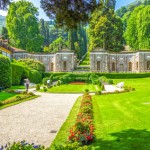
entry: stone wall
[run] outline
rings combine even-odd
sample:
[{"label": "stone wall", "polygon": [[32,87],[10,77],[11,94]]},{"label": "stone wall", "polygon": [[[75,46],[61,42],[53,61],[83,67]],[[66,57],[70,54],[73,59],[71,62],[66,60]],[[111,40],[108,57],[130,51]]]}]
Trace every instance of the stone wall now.
[{"label": "stone wall", "polygon": [[105,51],[103,52],[99,51],[93,52],[95,51],[91,52],[90,57],[91,64],[90,65],[91,71],[96,72],[150,72],[150,52],[144,52],[126,53],[109,53]]}]

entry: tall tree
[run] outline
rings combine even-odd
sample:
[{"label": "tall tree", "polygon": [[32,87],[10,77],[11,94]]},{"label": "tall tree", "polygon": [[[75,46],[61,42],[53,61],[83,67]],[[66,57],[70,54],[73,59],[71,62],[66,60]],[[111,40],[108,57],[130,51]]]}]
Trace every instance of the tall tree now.
[{"label": "tall tree", "polygon": [[2,27],[2,36],[5,38],[3,39],[8,39],[8,31],[6,27]]},{"label": "tall tree", "polygon": [[57,25],[61,27],[64,26],[70,29],[71,28],[77,28],[79,23],[83,22],[85,23],[88,21],[90,13],[91,12],[101,3],[95,0],[61,0],[41,0],[41,6],[48,16],[53,18],[53,16],[56,20]]},{"label": "tall tree", "polygon": [[[92,15],[92,20],[90,21],[89,36],[90,36],[89,49],[90,50],[94,49],[95,47],[99,47],[103,48],[107,50],[116,51],[122,50],[123,40],[123,25],[121,19],[117,17],[116,16],[113,9],[110,9],[106,7],[107,8],[100,10],[102,9],[97,9]],[[102,11],[103,10],[105,11]]]},{"label": "tall tree", "polygon": [[16,2],[12,2],[9,8],[7,17],[6,18],[6,24],[8,31],[9,38],[12,45],[22,49],[24,49],[31,52],[36,51],[41,51],[41,46],[43,42],[43,38],[39,33],[39,27],[37,17],[38,13],[37,8],[33,6],[33,4],[24,0],[23,0]]},{"label": "tall tree", "polygon": [[131,14],[128,22],[127,23],[127,27],[126,31],[124,35],[127,43],[133,50],[146,49],[150,49],[150,6],[148,5],[146,6],[142,5],[138,7],[134,9],[134,10]]}]

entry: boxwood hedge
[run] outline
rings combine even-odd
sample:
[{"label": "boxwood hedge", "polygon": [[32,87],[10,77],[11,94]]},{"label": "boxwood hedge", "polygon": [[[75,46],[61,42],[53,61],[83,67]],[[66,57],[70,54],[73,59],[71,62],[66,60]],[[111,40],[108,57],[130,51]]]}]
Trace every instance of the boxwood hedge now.
[{"label": "boxwood hedge", "polygon": [[8,57],[6,57],[0,54],[0,87],[6,88],[11,87],[12,83],[12,76],[11,63]]}]

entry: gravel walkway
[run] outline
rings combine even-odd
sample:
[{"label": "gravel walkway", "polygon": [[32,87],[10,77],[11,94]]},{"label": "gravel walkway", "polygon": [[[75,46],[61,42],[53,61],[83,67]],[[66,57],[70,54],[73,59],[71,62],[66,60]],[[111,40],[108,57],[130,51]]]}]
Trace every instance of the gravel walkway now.
[{"label": "gravel walkway", "polygon": [[45,146],[48,147],[51,143],[55,137],[57,133],[54,132],[59,130],[63,123],[66,119],[73,105],[80,94],[51,94],[43,93],[42,96],[33,100],[29,101],[1,110],[0,111],[0,145],[4,145],[9,142],[11,142],[25,140],[30,143],[40,144]]}]

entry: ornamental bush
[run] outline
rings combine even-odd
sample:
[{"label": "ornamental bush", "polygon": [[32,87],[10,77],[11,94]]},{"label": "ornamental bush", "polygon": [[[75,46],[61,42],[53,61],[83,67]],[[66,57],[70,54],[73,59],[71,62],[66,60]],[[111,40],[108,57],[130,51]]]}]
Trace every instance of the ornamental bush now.
[{"label": "ornamental bush", "polygon": [[41,83],[42,79],[42,74],[36,70],[31,70],[29,74],[29,78],[30,82],[38,84],[39,83]]},{"label": "ornamental bush", "polygon": [[39,61],[32,59],[21,59],[17,61],[22,64],[23,64],[23,65],[28,67],[34,70],[36,70],[40,72],[40,73],[44,73],[45,72],[45,68],[44,64]]},{"label": "ornamental bush", "polygon": [[22,76],[24,72],[24,67],[16,63],[12,63],[12,85],[20,85]]},{"label": "ornamental bush", "polygon": [[6,57],[0,54],[0,87],[7,88],[11,87],[12,83],[12,76],[11,63],[8,57]]}]

